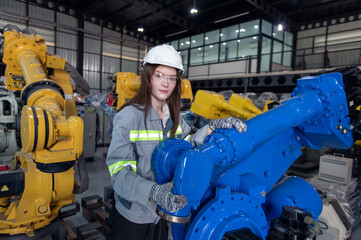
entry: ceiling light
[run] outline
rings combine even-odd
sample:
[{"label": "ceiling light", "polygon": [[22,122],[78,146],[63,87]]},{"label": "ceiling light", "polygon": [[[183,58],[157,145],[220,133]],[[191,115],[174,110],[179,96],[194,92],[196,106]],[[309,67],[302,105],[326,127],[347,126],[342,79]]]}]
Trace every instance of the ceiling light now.
[{"label": "ceiling light", "polygon": [[142,27],[140,27],[136,30],[138,30],[138,32],[144,32],[144,28]]},{"label": "ceiling light", "polygon": [[192,40],[192,43],[196,43],[196,40]]},{"label": "ceiling light", "polygon": [[246,30],[242,28],[241,30],[240,28],[240,32],[245,32]]},{"label": "ceiling light", "polygon": [[220,35],[222,38],[223,34],[223,33],[221,33]]},{"label": "ceiling light", "polygon": [[255,29],[259,29],[257,28],[260,26],[256,25],[254,27]]},{"label": "ceiling light", "polygon": [[256,35],[255,37],[254,35],[253,39],[257,39]]},{"label": "ceiling light", "polygon": [[69,9],[69,14],[72,16],[74,16],[76,13],[74,9]]},{"label": "ceiling light", "polygon": [[66,8],[62,5],[61,4],[58,8],[60,12],[65,12]]},{"label": "ceiling light", "polygon": [[240,42],[240,40],[237,40],[237,42]]},{"label": "ceiling light", "polygon": [[188,41],[186,41],[186,44],[189,45],[191,43]]},{"label": "ceiling light", "polygon": [[201,50],[200,46],[198,49],[199,50]]},{"label": "ceiling light", "polygon": [[199,11],[197,9],[193,8],[190,10],[191,15],[192,14],[195,14]]},{"label": "ceiling light", "polygon": [[195,14],[199,12],[198,11],[195,5],[196,5],[195,1],[197,0],[194,0],[193,3],[193,7],[190,11],[191,14]]},{"label": "ceiling light", "polygon": [[279,24],[277,28],[279,30],[277,31],[282,31],[283,29],[283,25],[281,24]]},{"label": "ceiling light", "polygon": [[208,40],[208,37],[205,37],[205,40]]},{"label": "ceiling light", "polygon": [[48,2],[48,7],[52,9],[55,7],[55,3],[51,1]]},{"label": "ceiling light", "polygon": [[223,44],[224,45],[226,45],[225,41]]},{"label": "ceiling light", "polygon": [[210,45],[210,48],[213,48],[213,45]]}]

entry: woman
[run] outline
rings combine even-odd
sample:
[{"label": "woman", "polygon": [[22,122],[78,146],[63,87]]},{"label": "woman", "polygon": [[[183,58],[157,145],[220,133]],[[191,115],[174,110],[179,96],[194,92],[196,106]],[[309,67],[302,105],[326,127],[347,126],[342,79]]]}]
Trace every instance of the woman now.
[{"label": "woman", "polygon": [[[181,75],[183,71],[182,59],[177,51],[171,45],[160,45],[151,49],[142,63],[143,69],[141,76],[141,85],[136,95],[125,104],[121,108],[115,117],[112,138],[106,161],[111,175],[111,181],[115,194],[115,207],[110,214],[108,222],[111,230],[108,239],[141,240],[167,240],[167,225],[165,220],[161,219],[155,212],[157,204],[170,212],[176,212],[187,204],[186,197],[181,195],[175,195],[171,192],[172,182],[161,185],[156,184],[156,178],[151,166],[151,155],[157,144],[168,137],[185,138],[191,129],[180,116],[181,86]],[[191,143],[195,146],[201,144],[207,135],[217,128],[229,128],[233,126],[241,132],[247,129],[242,121],[232,118],[214,120],[191,137]]]}]

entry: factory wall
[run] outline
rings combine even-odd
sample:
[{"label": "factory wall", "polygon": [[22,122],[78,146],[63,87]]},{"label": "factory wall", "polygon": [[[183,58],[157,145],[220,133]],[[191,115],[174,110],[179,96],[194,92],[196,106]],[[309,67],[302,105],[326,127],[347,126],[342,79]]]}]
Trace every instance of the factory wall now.
[{"label": "factory wall", "polygon": [[226,77],[232,75],[239,75],[253,73],[263,73],[291,69],[292,65],[293,47],[293,34],[282,28],[262,19],[256,19],[247,22],[243,22],[235,25],[195,35],[170,42],[169,43],[179,51],[183,59],[183,63],[186,69],[186,74],[190,80],[200,80],[208,78]]},{"label": "factory wall", "polygon": [[[361,13],[349,16],[331,19],[301,26],[297,34],[296,45],[292,46],[293,34],[287,31],[278,31],[276,26],[264,20],[258,19],[228,27],[170,42],[181,54],[186,70],[186,76],[192,80],[214,77],[252,73],[263,73],[276,71],[325,68],[359,64],[361,52]],[[20,29],[31,28],[37,31],[45,40],[48,47],[48,52],[65,58],[70,64],[79,69],[81,73],[89,84],[92,93],[100,92],[105,93],[110,85],[110,76],[119,71],[140,73],[140,62],[150,44],[116,30],[105,27],[101,27],[97,21],[91,18],[84,21],[66,12],[62,13],[48,8],[39,7],[26,2],[7,0],[0,0],[0,27],[9,24],[16,24]],[[293,56],[295,60],[292,66],[292,60]]]},{"label": "factory wall", "polygon": [[13,24],[18,26],[20,30],[31,28],[35,30],[45,39],[48,53],[58,55],[66,59],[66,61],[78,69],[88,83],[90,88],[90,93],[107,93],[107,88],[111,85],[109,78],[118,71],[140,73],[140,61],[144,58],[145,52],[148,47],[149,43],[140,40],[135,37],[129,36],[115,30],[100,26],[99,22],[93,19],[81,20],[73,16],[66,12],[62,13],[51,9],[40,7],[24,2],[9,0],[0,0],[0,27],[4,27],[7,24]]},{"label": "factory wall", "polygon": [[361,14],[350,15],[350,16],[335,18],[310,24],[301,25],[297,35],[297,39],[295,65],[295,69],[304,69],[321,68],[338,67],[346,65],[360,65],[361,43]]}]

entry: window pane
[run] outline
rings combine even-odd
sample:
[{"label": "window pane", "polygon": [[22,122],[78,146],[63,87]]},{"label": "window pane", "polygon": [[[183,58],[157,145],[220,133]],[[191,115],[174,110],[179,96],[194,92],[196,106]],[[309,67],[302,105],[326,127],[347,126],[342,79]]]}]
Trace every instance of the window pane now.
[{"label": "window pane", "polygon": [[221,45],[220,61],[229,61],[236,60],[237,58],[237,41],[235,40],[233,41],[223,42]]},{"label": "window pane", "polygon": [[203,64],[203,47],[198,47],[200,48],[195,48],[190,50],[190,64],[191,66],[196,65]]},{"label": "window pane", "polygon": [[180,53],[182,60],[183,65],[187,65],[188,63],[188,50],[182,50],[184,51],[180,51]]},{"label": "window pane", "polygon": [[272,36],[272,24],[267,21],[263,20],[262,21],[262,33],[263,33],[269,36]]},{"label": "window pane", "polygon": [[257,55],[258,47],[258,41],[257,36],[255,39],[252,37],[248,38],[244,38],[239,40],[237,40],[238,44],[238,58],[243,58],[252,55]]},{"label": "window pane", "polygon": [[218,62],[218,56],[219,48],[219,44],[212,44],[214,45],[209,45],[204,47],[204,62],[205,64],[210,63]]},{"label": "window pane", "polygon": [[293,34],[287,31],[285,33],[285,43],[289,45],[290,46],[294,45],[293,44]]},{"label": "window pane", "polygon": [[283,65],[291,67],[291,62],[292,52],[292,48],[286,45],[284,45],[284,50]]},{"label": "window pane", "polygon": [[232,39],[236,39],[238,38],[238,34],[239,30],[238,25],[234,25],[226,28],[222,28],[221,33],[221,41],[232,40]]},{"label": "window pane", "polygon": [[261,60],[261,70],[259,71],[264,72],[269,72],[270,62],[270,54],[265,54],[267,55],[262,55]]},{"label": "window pane", "polygon": [[202,46],[203,44],[204,37],[203,34],[197,34],[199,35],[192,36],[191,39],[191,47],[195,47]]},{"label": "window pane", "polygon": [[178,49],[178,40],[174,41],[172,41],[171,44],[177,51]]},{"label": "window pane", "polygon": [[354,30],[341,32],[333,33],[328,34],[327,39],[327,43],[328,45],[341,44],[359,41],[361,40],[361,29],[358,29]]},{"label": "window pane", "polygon": [[263,37],[262,40],[262,54],[270,53],[271,51],[271,39],[267,38],[268,37]]},{"label": "window pane", "polygon": [[273,56],[272,61],[276,63],[281,64],[282,52],[282,44],[279,42],[275,40],[274,39],[273,46]]},{"label": "window pane", "polygon": [[205,44],[209,44],[219,42],[219,37],[220,31],[218,30],[214,30],[216,31],[213,31],[205,33]]},{"label": "window pane", "polygon": [[273,37],[281,41],[283,41],[283,30],[279,31],[276,25],[274,25],[274,28]]},{"label": "window pane", "polygon": [[255,20],[253,21],[252,21],[240,24],[239,33],[239,37],[241,38],[246,36],[257,35],[258,35],[259,31],[259,20]]},{"label": "window pane", "polygon": [[182,75],[184,80],[185,76],[188,76],[188,71],[187,73],[188,67],[188,65],[184,65],[183,63],[184,70],[183,75]]},{"label": "window pane", "polygon": [[184,49],[188,49],[190,45],[190,38],[188,37],[186,38],[184,38],[179,40],[179,50]]},{"label": "window pane", "polygon": [[326,36],[324,35],[320,36],[315,36],[314,39],[314,47],[318,47],[325,46],[326,40]]}]

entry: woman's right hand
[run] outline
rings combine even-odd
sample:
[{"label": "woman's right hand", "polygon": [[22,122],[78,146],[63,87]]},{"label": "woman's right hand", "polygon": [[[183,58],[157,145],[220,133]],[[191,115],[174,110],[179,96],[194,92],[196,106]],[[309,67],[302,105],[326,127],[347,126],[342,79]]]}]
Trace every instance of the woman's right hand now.
[{"label": "woman's right hand", "polygon": [[177,195],[173,193],[172,193],[171,189],[173,188],[173,183],[172,181],[162,185],[154,184],[150,192],[150,198],[167,211],[173,213],[181,209],[188,203],[187,200],[186,196],[182,195]]}]

